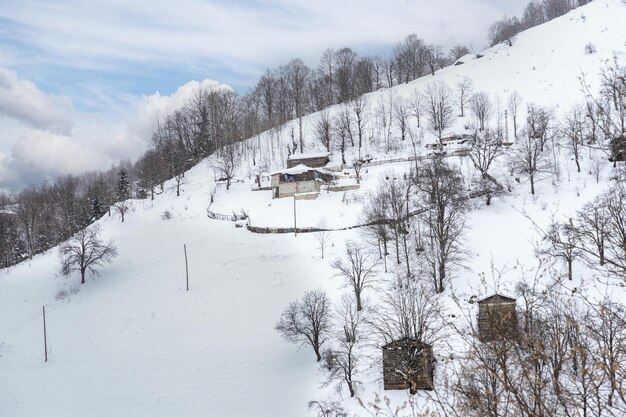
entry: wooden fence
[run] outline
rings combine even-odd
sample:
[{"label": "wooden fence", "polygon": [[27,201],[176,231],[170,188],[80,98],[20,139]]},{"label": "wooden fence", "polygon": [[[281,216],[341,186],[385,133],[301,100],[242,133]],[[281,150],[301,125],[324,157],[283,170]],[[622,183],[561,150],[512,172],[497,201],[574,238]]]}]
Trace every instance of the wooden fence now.
[{"label": "wooden fence", "polygon": [[237,221],[244,220],[248,219],[248,215],[245,213],[238,214],[234,213],[227,215],[215,213],[211,211],[207,208],[207,214],[209,218],[218,220]]},{"label": "wooden fence", "polygon": [[[327,228],[305,227],[300,228],[286,227],[282,228],[278,227],[261,227],[248,225],[247,228],[250,232],[262,234],[274,234],[299,233],[310,233],[326,231],[343,231],[370,226],[386,224],[391,225],[398,222],[393,219],[380,219],[375,221],[356,225],[339,228]],[[409,213],[408,217],[410,218],[423,212],[427,209],[423,208]],[[404,222],[408,216],[405,216],[399,220]]]}]

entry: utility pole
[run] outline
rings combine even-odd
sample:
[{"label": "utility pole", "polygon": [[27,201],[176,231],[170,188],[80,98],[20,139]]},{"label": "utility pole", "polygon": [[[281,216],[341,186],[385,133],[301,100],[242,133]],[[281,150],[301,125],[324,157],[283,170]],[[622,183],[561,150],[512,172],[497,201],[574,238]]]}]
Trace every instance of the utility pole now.
[{"label": "utility pole", "polygon": [[296,197],[294,193],[293,199],[294,197],[293,203],[294,201],[294,236],[297,236],[297,229],[296,212]]},{"label": "utility pole", "polygon": [[189,282],[188,265],[188,261],[186,248],[186,244],[184,244],[185,265],[186,273],[186,290],[189,291]]},{"label": "utility pole", "polygon": [[45,306],[42,306],[43,318],[43,325],[44,345],[44,354],[45,360],[44,362],[46,363],[48,359],[47,350],[47,338],[46,325]]}]

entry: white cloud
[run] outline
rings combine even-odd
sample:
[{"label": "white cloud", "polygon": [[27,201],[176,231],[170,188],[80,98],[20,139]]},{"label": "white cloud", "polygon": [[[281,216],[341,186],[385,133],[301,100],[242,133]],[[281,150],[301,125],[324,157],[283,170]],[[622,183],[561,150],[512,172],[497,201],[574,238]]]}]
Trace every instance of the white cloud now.
[{"label": "white cloud", "polygon": [[223,1],[179,0],[175,2],[159,0],[125,2],[65,0],[50,2],[24,0],[0,9],[0,16],[13,24],[16,37],[73,66],[107,68],[119,61],[161,63],[203,66],[210,60],[233,66],[246,63],[235,69],[239,73],[245,73],[245,68],[275,65],[277,60],[283,60],[294,56],[315,57],[326,47],[366,45],[391,45],[413,31],[428,41],[449,46],[458,42],[479,48],[485,44],[487,27],[505,13],[518,13],[527,0],[494,1],[484,0],[440,0],[435,2],[412,0],[319,0],[313,1],[291,0],[254,0],[234,2]]},{"label": "white cloud", "polygon": [[97,155],[84,148],[74,137],[35,129],[27,129],[13,146],[12,151],[12,165],[19,164],[20,170],[30,169],[51,175],[72,174],[83,172],[92,168],[96,165]]},{"label": "white cloud", "polygon": [[154,94],[137,98],[127,111],[127,118],[113,118],[107,115],[75,112],[72,115],[76,122],[70,134],[62,134],[41,129],[27,128],[12,125],[5,128],[0,127],[0,134],[4,134],[4,148],[10,149],[10,157],[0,151],[0,189],[20,189],[27,185],[45,180],[51,181],[62,174],[79,174],[87,171],[106,169],[123,159],[135,160],[148,148],[154,123],[158,117],[162,118],[181,108],[198,88],[231,88],[212,80],[205,80],[201,82],[191,81],[180,87],[171,95]]},{"label": "white cloud", "polygon": [[135,116],[127,122],[127,134],[134,140],[149,139],[155,122],[159,117],[161,119],[179,109],[191,98],[194,92],[201,88],[206,89],[231,88],[216,81],[207,79],[201,82],[195,81],[191,81],[181,86],[171,95],[162,95],[158,92],[149,96],[143,96],[136,104]]},{"label": "white cloud", "polygon": [[19,78],[15,72],[4,68],[0,67],[0,115],[15,119],[33,127],[69,133],[72,125],[72,104],[70,99],[66,97],[45,94],[31,81]]}]

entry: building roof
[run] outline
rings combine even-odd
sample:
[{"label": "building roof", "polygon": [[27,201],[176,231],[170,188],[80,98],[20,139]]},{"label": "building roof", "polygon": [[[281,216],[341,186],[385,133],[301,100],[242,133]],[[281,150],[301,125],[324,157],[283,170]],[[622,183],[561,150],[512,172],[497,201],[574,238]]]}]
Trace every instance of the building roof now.
[{"label": "building roof", "polygon": [[296,175],[301,174],[307,172],[311,170],[316,170],[313,168],[311,168],[303,164],[299,164],[291,168],[288,168],[280,170],[274,172],[270,175],[283,174]]},{"label": "building roof", "polygon": [[515,303],[516,299],[499,294],[498,295],[497,293],[482,299],[478,301],[479,304],[484,303]]},{"label": "building roof", "polygon": [[293,175],[297,175],[305,173],[311,171],[317,171],[324,174],[330,175],[334,175],[336,174],[325,169],[319,168],[312,168],[307,166],[303,164],[300,164],[293,167],[280,170],[274,172],[270,175],[284,174]]},{"label": "building roof", "polygon": [[288,157],[288,160],[292,160],[311,159],[322,158],[326,157],[326,158],[330,156],[330,152],[319,152],[315,153],[311,153],[293,154]]}]

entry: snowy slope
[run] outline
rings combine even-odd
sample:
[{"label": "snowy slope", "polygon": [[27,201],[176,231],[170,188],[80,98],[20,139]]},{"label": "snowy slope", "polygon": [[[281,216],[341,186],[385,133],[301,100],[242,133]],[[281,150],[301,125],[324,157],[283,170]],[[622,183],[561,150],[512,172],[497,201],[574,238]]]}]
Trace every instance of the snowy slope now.
[{"label": "snowy slope", "polygon": [[[133,210],[122,225],[117,215],[100,220],[106,238],[115,239],[121,255],[67,300],[55,300],[58,290],[78,286],[78,277],[64,278],[58,274],[57,252],[52,250],[10,270],[0,272],[0,416],[233,416],[307,416],[307,401],[324,397],[330,390],[320,390],[321,381],[311,349],[296,347],[281,340],[272,327],[286,305],[310,289],[324,288],[334,300],[343,292],[327,261],[340,255],[345,239],[360,239],[359,231],[335,232],[325,260],[321,260],[313,235],[257,235],[228,222],[208,219],[205,212],[215,183],[210,161],[204,161],[187,173],[182,195],[176,199],[171,182],[155,201],[133,201]],[[594,84],[603,62],[616,52],[624,54],[626,35],[626,6],[620,0],[597,0],[558,19],[519,35],[513,48],[498,46],[485,51],[483,57],[393,89],[394,94],[409,97],[415,89],[423,90],[430,81],[441,78],[452,85],[466,75],[474,80],[475,87],[503,100],[516,89],[526,101],[556,106],[562,111],[581,99],[578,77],[583,71]],[[452,285],[459,294],[477,292],[481,273],[489,274],[490,263],[512,268],[517,262],[532,266],[535,260],[532,242],[536,237],[523,211],[544,226],[552,215],[567,216],[596,195],[604,186],[611,170],[607,165],[600,184],[585,171],[577,175],[565,153],[561,157],[564,171],[561,184],[542,183],[536,198],[531,198],[526,184],[516,184],[513,193],[471,211],[467,246],[474,252],[467,269],[459,274]],[[291,226],[293,200],[272,200],[269,192],[250,192],[253,181],[245,175],[228,192],[219,185],[213,210],[226,214],[243,209],[250,213],[252,225]],[[323,219],[336,228],[358,223],[361,205],[341,203],[341,194],[323,194],[317,201],[297,201],[298,226],[314,226]],[[381,175],[405,172],[409,165],[400,163],[370,168],[364,175],[363,190],[376,188]],[[267,160],[276,168],[283,167],[285,155],[276,154],[272,159],[266,145],[273,135],[268,133],[252,140],[259,144],[259,160]],[[41,308],[46,304],[50,362],[43,364]],[[367,375],[365,396],[380,389],[380,370],[374,366]],[[183,244],[189,249],[190,291],[185,291]],[[506,273],[504,287],[519,277],[516,270]],[[586,55],[583,47],[590,42],[596,46],[598,53]],[[471,172],[467,161],[455,160],[464,172]],[[369,94],[372,104],[389,91]],[[242,174],[253,173],[255,168],[247,160]],[[317,148],[309,134],[306,152]],[[356,409],[356,402],[346,399],[345,406]],[[392,393],[393,400],[402,400],[404,393]],[[166,211],[172,213],[172,219],[163,219]],[[281,133],[286,142],[288,126]],[[380,160],[391,156],[376,153]]]}]

